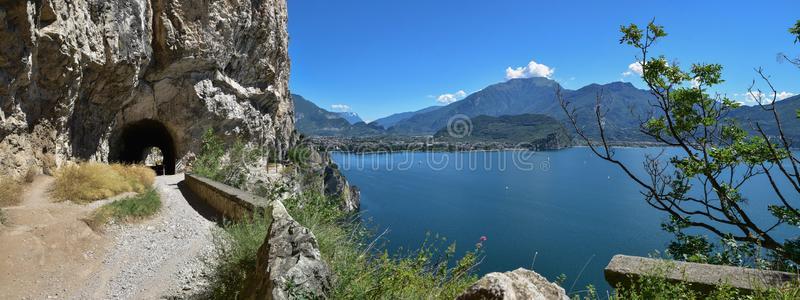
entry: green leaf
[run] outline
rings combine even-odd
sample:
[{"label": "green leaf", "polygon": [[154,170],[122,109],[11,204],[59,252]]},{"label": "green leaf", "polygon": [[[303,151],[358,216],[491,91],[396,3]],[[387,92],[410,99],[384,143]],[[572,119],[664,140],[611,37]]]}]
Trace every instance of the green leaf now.
[{"label": "green leaf", "polygon": [[795,25],[791,28],[789,30],[790,34],[794,35],[795,37],[795,38],[794,42],[796,43],[800,42],[800,20],[798,20]]}]

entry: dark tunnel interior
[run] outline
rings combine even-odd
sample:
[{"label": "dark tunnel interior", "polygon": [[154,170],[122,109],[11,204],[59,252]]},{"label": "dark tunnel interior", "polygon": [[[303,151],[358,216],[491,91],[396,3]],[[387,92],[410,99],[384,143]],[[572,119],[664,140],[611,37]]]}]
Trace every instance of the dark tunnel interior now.
[{"label": "dark tunnel interior", "polygon": [[163,155],[163,166],[155,168],[159,175],[170,175],[175,174],[176,162],[176,153],[174,141],[167,128],[161,123],[154,120],[146,119],[129,124],[124,126],[118,139],[114,146],[119,147],[114,152],[112,148],[112,153],[117,153],[117,161],[124,163],[135,164],[139,164],[143,163],[148,154],[148,150],[152,147],[156,147],[160,149]]}]

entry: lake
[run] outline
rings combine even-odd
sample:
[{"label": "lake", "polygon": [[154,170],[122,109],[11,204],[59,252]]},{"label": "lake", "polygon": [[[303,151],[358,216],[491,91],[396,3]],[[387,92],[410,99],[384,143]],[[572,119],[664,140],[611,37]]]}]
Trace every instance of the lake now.
[{"label": "lake", "polygon": [[[645,256],[664,249],[672,236],[659,228],[666,215],[646,204],[636,185],[617,167],[596,157],[588,148],[578,147],[558,151],[533,153],[521,151],[463,152],[407,152],[388,154],[365,154],[333,153],[333,158],[350,182],[360,188],[362,216],[381,231],[389,229],[385,236],[390,250],[418,248],[425,239],[427,232],[444,236],[456,242],[460,251],[473,249],[481,236],[488,237],[483,246],[486,256],[479,269],[480,274],[497,271],[509,271],[521,267],[532,269],[551,280],[563,273],[568,277],[563,285],[568,292],[582,291],[587,284],[594,284],[602,295],[609,287],[603,278],[603,269],[615,254]],[[640,172],[644,154],[676,154],[679,150],[668,148],[618,148],[616,157]],[[757,195],[770,195],[765,179],[756,179],[753,184],[745,188],[745,195],[754,195],[751,205],[760,208],[753,211],[755,220],[769,220],[766,210],[766,201],[757,202]]]}]

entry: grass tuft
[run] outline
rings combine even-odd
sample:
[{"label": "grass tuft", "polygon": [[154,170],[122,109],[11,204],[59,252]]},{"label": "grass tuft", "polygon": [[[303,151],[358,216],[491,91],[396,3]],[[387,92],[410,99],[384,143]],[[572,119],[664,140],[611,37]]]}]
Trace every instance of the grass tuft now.
[{"label": "grass tuft", "polygon": [[217,261],[215,265],[216,270],[212,278],[209,299],[236,299],[240,291],[244,288],[246,276],[255,271],[258,250],[265,240],[270,220],[265,214],[257,213],[252,218],[237,222],[227,222],[222,229],[216,228],[213,235]]},{"label": "grass tuft", "polygon": [[92,163],[82,163],[82,164],[66,166],[56,173],[56,180],[53,195],[56,199],[63,201],[67,200],[79,203],[85,203],[107,198],[126,192],[144,193],[153,184],[155,177],[155,172],[151,169],[143,166],[131,165]]},{"label": "grass tuft", "polygon": [[152,188],[145,192],[135,196],[111,202],[102,206],[93,212],[91,216],[86,221],[91,228],[97,230],[112,220],[119,222],[127,222],[141,220],[151,216],[157,213],[161,206],[161,201],[156,190]]},{"label": "grass tuft", "polygon": [[11,206],[16,205],[20,203],[22,199],[23,185],[19,182],[9,177],[4,176],[0,176],[0,207]]}]

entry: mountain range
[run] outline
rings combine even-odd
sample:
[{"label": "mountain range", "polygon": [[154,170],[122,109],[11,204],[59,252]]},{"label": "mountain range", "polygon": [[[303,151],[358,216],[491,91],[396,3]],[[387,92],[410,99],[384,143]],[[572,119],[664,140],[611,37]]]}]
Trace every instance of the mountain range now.
[{"label": "mountain range", "polygon": [[319,107],[310,101],[299,95],[292,94],[292,98],[295,108],[295,126],[300,133],[311,136],[344,136],[367,135],[379,135],[384,133],[383,127],[372,125],[366,124],[362,121],[352,124],[338,113],[328,111]]},{"label": "mountain range", "polygon": [[349,122],[352,125],[360,122],[364,122],[357,113],[348,111],[344,112],[338,112],[337,114],[342,118]]},{"label": "mountain range", "polygon": [[[567,124],[568,120],[556,97],[556,90],[560,89],[563,96],[570,104],[570,109],[575,110],[578,125],[591,137],[599,138],[599,131],[594,111],[599,94],[606,114],[604,121],[607,139],[620,142],[650,141],[650,139],[639,131],[639,125],[651,111],[650,102],[655,99],[649,91],[636,88],[632,84],[623,82],[614,82],[606,84],[591,84],[576,90],[564,89],[555,80],[539,77],[514,79],[491,85],[460,100],[445,106],[434,106],[416,111],[400,113],[376,120],[368,124],[360,123],[350,124],[339,116],[340,121],[332,120],[331,115],[337,117],[336,113],[330,113],[297,96],[308,103],[296,106],[298,130],[308,135],[339,136],[388,135],[410,136],[423,135],[433,135],[447,126],[448,121],[455,116],[460,115],[472,118],[480,116],[491,116],[496,117],[508,115],[539,114],[551,117],[565,124],[573,132],[571,124]],[[800,106],[800,95],[777,102],[776,106],[784,126],[784,132],[794,140],[800,140],[800,122],[794,113]],[[765,129],[774,134],[777,130],[771,121],[771,113],[758,107],[742,107],[732,112],[730,116],[735,118],[746,128],[752,129],[754,120],[765,124]]]},{"label": "mountain range", "polygon": [[385,128],[390,128],[399,122],[403,121],[412,117],[416,115],[433,111],[442,108],[442,106],[431,106],[429,107],[415,111],[398,113],[382,118],[376,120],[372,122]]}]

